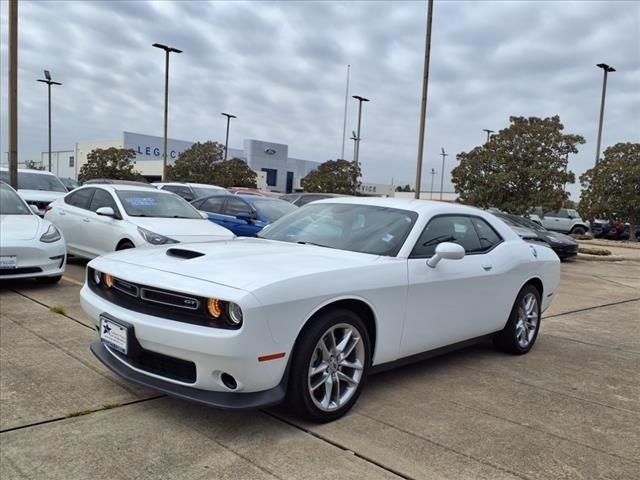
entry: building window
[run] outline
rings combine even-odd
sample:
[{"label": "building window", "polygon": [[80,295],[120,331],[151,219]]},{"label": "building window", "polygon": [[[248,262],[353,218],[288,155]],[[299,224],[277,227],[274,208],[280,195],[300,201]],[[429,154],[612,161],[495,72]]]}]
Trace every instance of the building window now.
[{"label": "building window", "polygon": [[69,156],[69,167],[74,167],[74,160],[75,160],[74,156]]},{"label": "building window", "polygon": [[277,184],[277,170],[275,169],[262,168],[261,170],[266,173],[266,182],[268,186],[276,186]]}]

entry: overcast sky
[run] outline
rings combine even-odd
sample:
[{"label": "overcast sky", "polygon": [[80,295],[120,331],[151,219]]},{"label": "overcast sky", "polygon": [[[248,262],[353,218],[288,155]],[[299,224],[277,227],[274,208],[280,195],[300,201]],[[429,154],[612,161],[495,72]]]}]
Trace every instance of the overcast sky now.
[{"label": "overcast sky", "polygon": [[[346,66],[352,64],[350,93],[371,98],[363,109],[361,161],[366,182],[414,184],[426,22],[426,2],[331,2],[262,2],[26,1],[19,1],[19,159],[38,159],[47,146],[46,86],[36,82],[45,67],[64,85],[53,90],[53,149],[72,149],[77,141],[118,138],[123,130],[162,136],[163,115],[164,53],[150,45],[157,41],[185,50],[171,58],[169,136],[176,139],[224,142],[225,120],[219,113],[225,111],[239,116],[232,124],[229,146],[240,148],[245,137],[289,144],[289,156],[318,161],[338,158],[341,152]],[[594,65],[605,61],[618,70],[609,76],[602,148],[623,141],[640,142],[640,1],[539,1],[471,2],[436,0],[434,12],[423,187],[429,187],[431,167],[441,171],[441,146],[449,153],[445,173],[456,165],[455,154],[483,143],[486,129],[498,130],[508,126],[508,116],[560,116],[567,132],[583,135],[588,141],[570,161],[569,168],[579,174],[594,163],[603,72]],[[8,2],[1,1],[1,149],[4,160],[7,152],[7,82]],[[357,102],[349,98],[347,133],[357,127]],[[348,133],[344,156],[352,158],[353,146]],[[577,184],[570,189],[577,196]]]}]

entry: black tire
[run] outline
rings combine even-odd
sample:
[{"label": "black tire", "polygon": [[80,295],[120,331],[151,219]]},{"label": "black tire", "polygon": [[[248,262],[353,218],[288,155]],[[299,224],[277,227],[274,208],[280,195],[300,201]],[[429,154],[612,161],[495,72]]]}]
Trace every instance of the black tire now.
[{"label": "black tire", "polygon": [[579,235],[583,235],[586,234],[587,231],[585,227],[580,226],[576,226],[575,228],[574,226],[570,233],[573,234]]},{"label": "black tire", "polygon": [[[523,287],[517,296],[505,328],[494,336],[494,345],[499,349],[508,353],[520,355],[529,352],[535,343],[540,327],[540,295],[536,287],[530,284]],[[525,298],[531,298],[532,295],[535,300],[535,312],[537,315],[537,320],[534,328],[528,328],[527,332],[532,332],[532,335],[527,334],[528,341],[526,343],[519,341],[519,336],[525,326],[520,323],[523,318],[523,312],[526,317],[524,309],[523,302]],[[530,327],[530,323],[524,323]]]},{"label": "black tire", "polygon": [[[367,377],[371,361],[371,348],[369,334],[364,323],[356,313],[346,309],[334,309],[321,314],[310,320],[310,325],[303,330],[295,348],[291,361],[287,399],[289,406],[299,415],[308,420],[319,423],[325,423],[338,419],[350,410],[357,400],[362,390]],[[310,369],[313,362],[326,363],[316,355],[316,349],[319,345],[320,340],[331,332],[346,332],[342,325],[348,325],[358,335],[359,340],[355,342],[351,352],[344,360],[351,360],[356,359],[358,355],[365,355],[361,361],[362,369],[352,369],[340,366],[340,362],[333,362],[333,366],[327,367],[323,373],[318,373],[321,377],[320,385],[312,399]],[[333,375],[353,375],[360,371],[361,375],[353,390],[349,393],[350,386],[345,382],[338,380],[338,388],[330,390],[328,397],[331,399],[335,392],[349,394],[344,400],[344,404],[339,406],[331,406],[331,401],[328,408],[334,408],[330,411],[321,409],[316,403],[320,401],[316,395],[327,397],[326,381],[321,380],[332,376],[331,368],[338,369]],[[339,339],[344,337],[336,337],[336,343],[340,344]],[[358,341],[362,344],[362,350],[358,344]],[[344,390],[340,389],[341,382]],[[351,344],[347,341],[347,347]]]},{"label": "black tire", "polygon": [[61,280],[62,276],[63,275],[56,275],[58,276],[40,277],[36,277],[36,281],[43,284],[53,284],[57,283]]},{"label": "black tire", "polygon": [[131,242],[127,240],[122,242],[117,246],[116,251],[118,251],[128,249],[135,248],[135,245]]}]

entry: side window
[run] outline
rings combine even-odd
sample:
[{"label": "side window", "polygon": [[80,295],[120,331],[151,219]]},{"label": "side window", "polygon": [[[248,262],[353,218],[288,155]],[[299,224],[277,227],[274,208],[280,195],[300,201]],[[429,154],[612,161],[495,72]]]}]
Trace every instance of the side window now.
[{"label": "side window", "polygon": [[411,257],[425,258],[430,257],[435,253],[435,248],[439,243],[448,242],[456,243],[464,247],[466,253],[476,253],[482,250],[479,238],[469,218],[465,216],[440,216],[432,219],[428,223],[414,247]]},{"label": "side window", "polygon": [[199,210],[208,212],[221,214],[226,196],[220,196],[218,197],[214,197],[210,198],[205,201],[200,205]]},{"label": "side window", "polygon": [[566,210],[562,209],[561,210],[553,212],[549,212],[545,213],[544,217],[559,218],[569,218],[569,217]]},{"label": "side window", "polygon": [[237,198],[229,198],[226,206],[224,214],[235,217],[238,213],[251,213],[252,209],[248,204],[241,199]]},{"label": "side window", "polygon": [[477,217],[471,217],[471,221],[476,230],[479,239],[481,250],[478,251],[484,252],[492,249],[496,245],[502,242],[502,238],[497,233],[485,220]]},{"label": "side window", "polygon": [[85,188],[83,189],[76,190],[70,194],[64,197],[65,203],[78,208],[87,209],[89,208],[89,204],[96,188]]},{"label": "side window", "polygon": [[190,188],[186,186],[181,186],[167,185],[162,188],[178,195],[185,199],[185,200],[190,201],[194,199],[194,196]]},{"label": "side window", "polygon": [[92,199],[90,205],[89,209],[94,212],[96,212],[98,208],[105,207],[111,207],[116,213],[117,208],[111,194],[102,189],[96,188]]}]

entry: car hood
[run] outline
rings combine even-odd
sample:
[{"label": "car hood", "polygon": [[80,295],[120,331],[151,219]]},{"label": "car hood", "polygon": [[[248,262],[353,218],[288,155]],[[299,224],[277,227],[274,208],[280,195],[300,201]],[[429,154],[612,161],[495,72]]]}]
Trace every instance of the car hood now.
[{"label": "car hood", "polygon": [[63,197],[68,193],[66,192],[61,192],[38,190],[18,189],[17,191],[20,195],[26,201],[36,201],[51,202]]},{"label": "car hood", "polygon": [[39,217],[32,214],[26,215],[0,215],[0,237],[4,243],[4,241],[25,241],[35,238],[39,230],[41,221]]},{"label": "car hood", "polygon": [[234,234],[227,229],[211,222],[206,219],[160,218],[129,217],[128,220],[136,225],[152,232],[169,237],[178,241],[188,243],[196,241],[203,242],[213,240],[229,239],[234,238]]},{"label": "car hood", "polygon": [[555,244],[572,245],[576,245],[577,243],[573,238],[567,235],[560,233],[548,231],[541,234],[547,240]]},{"label": "car hood", "polygon": [[[309,245],[305,245],[254,238],[243,237],[227,241],[193,244],[181,246],[177,245],[155,248],[125,250],[105,256],[93,261],[96,268],[110,269],[114,275],[122,274],[127,280],[126,271],[134,272],[135,278],[128,279],[144,283],[145,276],[158,281],[158,270],[207,281],[231,287],[249,291],[284,280],[331,271],[337,271],[370,264],[378,260],[378,256]],[[115,265],[109,263],[128,263],[137,267],[132,270],[128,266],[121,269]],[[193,252],[201,255],[194,258],[184,258]]]}]

